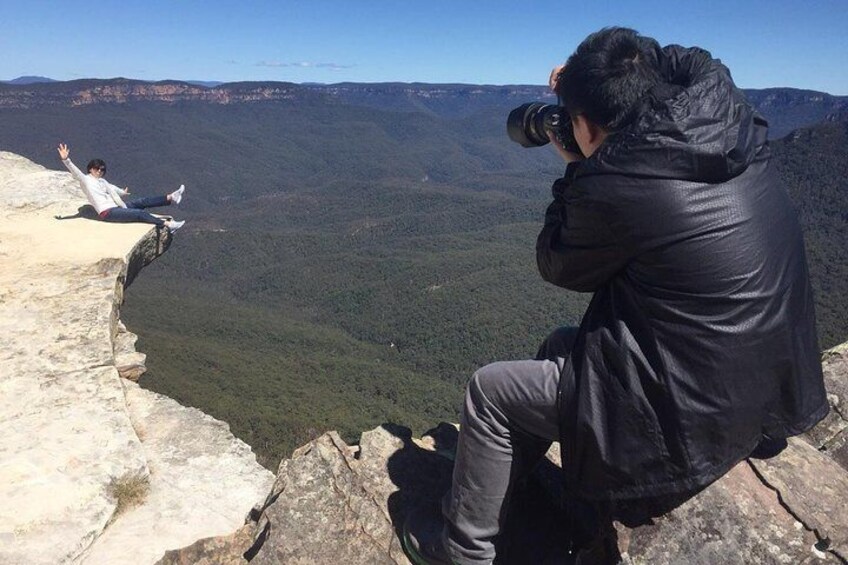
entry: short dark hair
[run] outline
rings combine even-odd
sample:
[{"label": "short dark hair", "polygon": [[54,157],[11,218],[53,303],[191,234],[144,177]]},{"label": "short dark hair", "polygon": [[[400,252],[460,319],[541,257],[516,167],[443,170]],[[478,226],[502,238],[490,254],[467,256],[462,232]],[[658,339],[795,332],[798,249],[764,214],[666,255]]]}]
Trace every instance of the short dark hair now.
[{"label": "short dark hair", "polygon": [[660,47],[656,40],[639,35],[635,30],[619,27],[610,27],[591,34],[581,43],[567,61],[558,78],[557,93],[571,115],[584,114],[588,119],[610,132],[620,129],[632,120],[640,100],[650,89],[661,81],[658,58]]},{"label": "short dark hair", "polygon": [[106,168],[106,163],[101,159],[94,159],[89,162],[86,170],[89,172],[93,169],[97,169]]}]

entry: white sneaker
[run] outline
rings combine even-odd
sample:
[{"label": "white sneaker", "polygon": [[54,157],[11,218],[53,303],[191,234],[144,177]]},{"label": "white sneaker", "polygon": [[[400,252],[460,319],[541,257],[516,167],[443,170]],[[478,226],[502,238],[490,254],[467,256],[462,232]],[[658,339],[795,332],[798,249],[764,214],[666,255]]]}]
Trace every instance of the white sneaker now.
[{"label": "white sneaker", "polygon": [[179,229],[186,223],[184,221],[168,220],[165,225],[168,228],[170,232],[174,232]]},{"label": "white sneaker", "polygon": [[169,196],[172,204],[179,205],[183,196],[185,190],[185,186],[181,184],[178,190],[172,192]]}]

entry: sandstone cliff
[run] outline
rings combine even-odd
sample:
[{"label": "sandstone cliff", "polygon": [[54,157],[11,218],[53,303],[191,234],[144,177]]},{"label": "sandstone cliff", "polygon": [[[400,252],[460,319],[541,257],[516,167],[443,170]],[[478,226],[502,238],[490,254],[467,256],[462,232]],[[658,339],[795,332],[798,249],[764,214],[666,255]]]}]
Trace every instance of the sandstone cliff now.
[{"label": "sandstone cliff", "polygon": [[214,104],[233,104],[275,101],[302,103],[315,100],[369,105],[391,108],[399,106],[421,109],[460,101],[464,106],[471,99],[478,104],[488,104],[510,100],[516,103],[537,98],[553,100],[555,98],[545,86],[485,86],[454,84],[430,85],[426,84],[382,83],[297,84],[285,82],[237,82],[208,87],[177,81],[148,82],[121,78],[110,79],[85,79],[72,81],[18,85],[0,83],[0,108],[32,108],[48,106],[83,106],[102,103],[121,104],[136,102],[152,102],[170,104],[189,102],[202,102]]},{"label": "sandstone cliff", "polygon": [[144,369],[144,357],[133,350],[134,337],[120,324],[119,313],[124,289],[141,268],[169,248],[171,235],[142,224],[108,225],[75,215],[86,200],[69,173],[48,170],[14,154],[0,152],[0,422],[0,564],[110,563],[153,563],[168,549],[180,547],[202,537],[226,534],[243,523],[246,512],[269,489],[273,476],[258,465],[249,447],[232,436],[225,424],[119,377],[119,373],[136,378]]}]

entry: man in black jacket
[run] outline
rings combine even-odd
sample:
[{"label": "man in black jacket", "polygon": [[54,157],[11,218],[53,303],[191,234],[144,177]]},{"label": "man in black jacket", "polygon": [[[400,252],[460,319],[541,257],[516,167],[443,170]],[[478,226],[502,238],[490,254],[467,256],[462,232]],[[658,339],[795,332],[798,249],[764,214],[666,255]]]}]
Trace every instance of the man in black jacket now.
[{"label": "man in black jacket", "polygon": [[416,531],[415,515],[409,520],[406,546],[429,562],[488,563],[495,557],[493,541],[502,526],[514,480],[536,462],[553,439],[560,439],[566,490],[575,498],[599,500],[641,499],[690,492],[712,483],[765,441],[779,440],[812,428],[827,412],[811,292],[800,225],[770,159],[766,122],[754,111],[720,62],[700,48],[665,47],[628,29],[609,28],[588,36],[566,63],[552,74],[552,85],[569,112],[581,155],[559,150],[568,164],[564,177],[556,181],[537,246],[538,269],[545,280],[571,290],[595,293],[578,329],[553,332],[535,360],[492,364],[474,374],[467,391],[452,487],[442,505],[445,527],[435,541]]}]

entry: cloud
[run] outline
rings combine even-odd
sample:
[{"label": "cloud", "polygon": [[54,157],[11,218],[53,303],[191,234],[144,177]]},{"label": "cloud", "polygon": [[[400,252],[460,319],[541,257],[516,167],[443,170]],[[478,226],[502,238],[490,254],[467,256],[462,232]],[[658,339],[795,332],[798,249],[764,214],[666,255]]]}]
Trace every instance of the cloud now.
[{"label": "cloud", "polygon": [[307,62],[309,61],[296,62],[261,61],[255,64],[260,67],[281,68],[315,68],[328,69],[332,71],[337,71],[351,68],[354,66],[328,62]]}]

